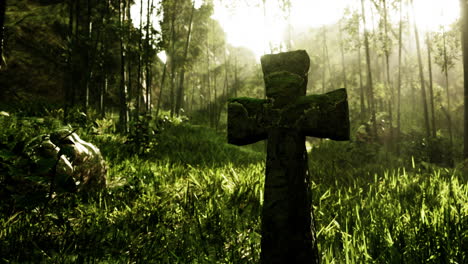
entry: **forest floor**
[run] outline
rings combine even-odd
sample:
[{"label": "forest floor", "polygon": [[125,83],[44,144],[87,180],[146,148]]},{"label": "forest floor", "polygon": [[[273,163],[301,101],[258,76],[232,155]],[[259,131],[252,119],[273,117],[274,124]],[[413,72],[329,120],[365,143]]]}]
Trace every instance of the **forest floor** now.
[{"label": "forest floor", "polygon": [[[14,196],[15,210],[7,210],[1,205],[0,230],[0,263],[258,263],[260,250],[260,213],[262,204],[265,158],[263,142],[251,147],[238,147],[227,144],[225,134],[203,126],[196,126],[180,120],[166,120],[156,133],[152,129],[136,130],[126,136],[109,132],[112,122],[108,120],[97,120],[94,124],[78,131],[81,137],[97,145],[108,163],[108,188],[94,195],[62,193],[45,202],[29,197]],[[311,147],[309,161],[312,180],[313,208],[322,263],[468,263],[468,192],[467,177],[456,169],[439,167],[410,158],[405,166],[389,165],[390,158],[381,147],[350,142],[323,141]],[[21,118],[13,115],[0,117],[1,127],[0,170],[15,176],[22,175],[20,158],[11,154],[17,143],[27,138],[61,126],[61,122],[53,118]]]}]

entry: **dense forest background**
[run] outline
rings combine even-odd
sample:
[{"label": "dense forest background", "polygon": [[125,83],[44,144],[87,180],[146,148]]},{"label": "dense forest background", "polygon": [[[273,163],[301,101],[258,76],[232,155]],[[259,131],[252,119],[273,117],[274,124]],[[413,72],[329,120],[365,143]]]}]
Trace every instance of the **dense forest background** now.
[{"label": "dense forest background", "polygon": [[[263,196],[265,146],[262,142],[244,148],[226,144],[227,100],[232,97],[265,98],[263,75],[257,56],[247,48],[230,45],[221,24],[212,17],[215,3],[211,1],[169,0],[3,0],[0,4],[0,123],[0,196],[5,202],[0,208],[0,262],[15,263],[43,262],[68,263],[108,262],[113,263],[258,263],[260,247],[260,214]],[[434,30],[418,27],[412,0],[360,0],[346,10],[336,23],[293,30],[289,25],[282,45],[266,45],[265,53],[302,49],[308,51],[311,61],[307,94],[323,93],[340,88],[347,88],[351,126],[351,142],[307,138],[315,220],[323,263],[468,263],[468,168],[464,161],[464,113],[466,105],[462,45],[463,18]],[[47,180],[37,180],[30,160],[25,154],[30,139],[66,126],[99,147],[108,166],[106,190],[92,196],[58,191],[52,197],[52,186],[38,192],[32,181],[47,185]],[[293,1],[278,1],[286,21]],[[235,0],[216,3],[236,7]],[[263,0],[251,4],[265,7]],[[135,5],[141,8],[135,15]]]}]

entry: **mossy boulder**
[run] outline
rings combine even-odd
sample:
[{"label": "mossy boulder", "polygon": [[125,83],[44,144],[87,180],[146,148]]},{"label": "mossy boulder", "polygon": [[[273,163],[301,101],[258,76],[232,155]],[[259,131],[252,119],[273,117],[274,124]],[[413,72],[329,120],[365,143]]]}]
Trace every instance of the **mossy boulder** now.
[{"label": "mossy boulder", "polygon": [[107,166],[98,148],[92,144],[83,140],[74,132],[67,129],[63,129],[54,132],[50,134],[40,135],[29,142],[26,147],[26,153],[32,161],[34,170],[38,177],[36,177],[41,183],[52,183],[54,188],[59,191],[81,192],[101,190],[106,187],[106,180]]}]

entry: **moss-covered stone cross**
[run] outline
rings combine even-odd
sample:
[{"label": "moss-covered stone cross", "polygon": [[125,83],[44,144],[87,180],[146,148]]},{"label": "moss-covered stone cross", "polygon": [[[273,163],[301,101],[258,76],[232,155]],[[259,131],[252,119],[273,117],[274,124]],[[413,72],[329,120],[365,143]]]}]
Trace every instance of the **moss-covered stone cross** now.
[{"label": "moss-covered stone cross", "polygon": [[267,139],[266,175],[262,216],[261,260],[262,264],[289,263],[318,263],[319,259],[313,223],[306,148],[305,147],[305,137],[309,136],[339,140],[349,140],[349,122],[347,96],[345,88],[320,95],[306,95],[307,75],[310,64],[309,55],[303,50],[283,53],[266,55],[261,58],[267,99],[235,98],[229,100],[228,109],[228,142],[237,145],[244,145]]}]

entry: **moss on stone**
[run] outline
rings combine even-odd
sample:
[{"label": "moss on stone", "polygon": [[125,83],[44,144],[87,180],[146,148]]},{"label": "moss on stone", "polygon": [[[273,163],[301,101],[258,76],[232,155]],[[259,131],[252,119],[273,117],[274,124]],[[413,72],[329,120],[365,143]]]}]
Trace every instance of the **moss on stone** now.
[{"label": "moss on stone", "polygon": [[295,51],[285,52],[282,53],[265,55],[261,57],[262,71],[263,69],[264,77],[274,72],[287,71],[298,75],[303,76],[307,75],[310,65],[310,60],[308,55],[305,50],[299,50]]},{"label": "moss on stone", "polygon": [[267,97],[271,97],[276,99],[296,97],[306,94],[305,93],[302,88],[305,82],[305,79],[299,75],[291,72],[285,71],[278,71],[270,74],[264,77],[266,89],[266,93]]}]

